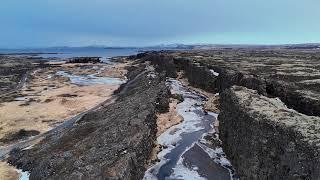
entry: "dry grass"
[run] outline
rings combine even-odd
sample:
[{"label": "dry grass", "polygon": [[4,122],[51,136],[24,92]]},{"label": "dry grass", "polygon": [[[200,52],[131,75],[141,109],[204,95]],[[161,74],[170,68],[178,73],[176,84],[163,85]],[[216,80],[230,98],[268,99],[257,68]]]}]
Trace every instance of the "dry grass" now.
[{"label": "dry grass", "polygon": [[13,167],[8,164],[4,162],[0,162],[0,179],[3,180],[18,180],[19,178],[19,174]]},{"label": "dry grass", "polygon": [[170,99],[171,103],[170,101],[169,108],[169,112],[160,114],[158,114],[157,125],[157,137],[161,135],[164,132],[171,127],[180,123],[184,120],[183,119],[177,112],[176,109],[178,102],[178,100],[176,99]]},{"label": "dry grass", "polygon": [[[93,107],[111,97],[113,93],[120,85],[101,85],[79,86],[71,84],[68,80],[68,78],[56,77],[51,75],[61,70],[84,74],[92,73],[92,66],[87,65],[60,64],[60,66],[37,70],[33,75],[32,81],[27,83],[26,87],[23,88],[21,92],[22,96],[27,98],[23,101],[14,101],[2,103],[0,110],[0,139],[10,133],[19,131],[20,129],[31,130],[36,130],[42,133],[51,129],[67,119]],[[93,65],[104,67],[104,69],[99,76],[116,77],[124,77],[125,70],[124,69],[125,65],[120,64],[118,65]],[[78,67],[90,66],[87,68],[78,68]],[[107,72],[112,69],[111,73]],[[48,76],[52,76],[52,78],[48,78]]]}]

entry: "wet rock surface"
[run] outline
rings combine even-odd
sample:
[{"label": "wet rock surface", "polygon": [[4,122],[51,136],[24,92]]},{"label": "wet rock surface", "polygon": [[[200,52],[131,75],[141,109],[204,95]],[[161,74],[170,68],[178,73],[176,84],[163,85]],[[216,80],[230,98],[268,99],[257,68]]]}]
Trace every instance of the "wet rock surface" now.
[{"label": "wet rock surface", "polygon": [[156,134],[156,118],[155,113],[159,111],[164,111],[168,106],[166,98],[169,98],[168,90],[164,83],[159,76],[148,77],[149,72],[142,67],[136,69],[139,73],[135,76],[130,76],[127,84],[118,94],[119,98],[112,104],[87,114],[69,129],[56,133],[50,135],[31,149],[23,150],[15,150],[11,152],[9,162],[24,170],[31,172],[30,179],[136,179],[141,179],[145,171],[145,165],[153,148]]},{"label": "wet rock surface", "polygon": [[260,95],[255,91],[243,87],[235,86],[221,93],[221,113],[219,116],[221,136],[224,149],[236,168],[241,179],[318,179],[320,175],[320,117],[308,116],[287,108],[278,98],[270,98]]}]

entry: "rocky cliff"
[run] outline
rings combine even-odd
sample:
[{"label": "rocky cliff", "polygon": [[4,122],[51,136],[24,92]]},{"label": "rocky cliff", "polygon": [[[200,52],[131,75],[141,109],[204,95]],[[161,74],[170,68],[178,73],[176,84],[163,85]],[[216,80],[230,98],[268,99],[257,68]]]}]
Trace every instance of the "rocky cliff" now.
[{"label": "rocky cliff", "polygon": [[308,116],[287,108],[278,98],[270,98],[260,95],[255,91],[243,87],[235,86],[221,93],[221,112],[219,116],[220,126],[220,137],[223,142],[224,149],[236,168],[241,179],[318,179],[320,175],[320,117]]},{"label": "rocky cliff", "polygon": [[[178,53],[168,52],[149,52],[138,55],[158,66],[158,70],[165,70],[168,77],[177,77],[176,71],[184,71],[184,74],[192,86],[198,87],[210,92],[219,93],[234,85],[242,86],[256,90],[260,94],[272,97],[279,97],[287,106],[307,115],[311,115],[320,116],[320,86],[319,82],[320,74],[320,65],[315,61],[306,59],[303,65],[300,61],[297,62],[290,59],[284,60],[280,58],[276,58],[267,61],[263,58],[260,60],[254,59],[251,65],[246,64],[248,60],[243,60],[243,65],[239,64],[243,59],[231,60],[218,60],[214,59],[214,54],[205,55],[210,57],[198,56],[202,53],[192,51],[185,54],[182,52]],[[291,68],[294,70],[296,66],[302,66],[290,74]],[[310,70],[312,66],[315,70]],[[208,53],[211,51],[204,51]]]},{"label": "rocky cliff", "polygon": [[287,51],[256,51],[245,50],[237,51],[233,50],[227,51],[199,51],[177,52],[146,53],[140,56],[152,62],[160,69],[167,66],[171,75],[181,70],[191,85],[208,91],[221,94],[221,114],[218,118],[221,122],[220,130],[225,152],[232,162],[242,179],[320,179],[319,157],[320,133],[320,107],[320,92],[318,79],[320,75],[319,62],[315,59],[309,58],[311,53]]}]

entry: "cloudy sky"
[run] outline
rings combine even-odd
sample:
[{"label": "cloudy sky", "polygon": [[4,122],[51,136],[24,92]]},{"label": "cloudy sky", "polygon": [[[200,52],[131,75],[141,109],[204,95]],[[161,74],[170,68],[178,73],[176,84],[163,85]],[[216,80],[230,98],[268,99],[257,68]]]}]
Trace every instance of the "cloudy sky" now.
[{"label": "cloudy sky", "polygon": [[27,0],[1,0],[0,5],[0,48],[70,46],[104,45],[111,46],[140,46],[175,43],[251,44],[268,44],[320,42],[320,0]]}]

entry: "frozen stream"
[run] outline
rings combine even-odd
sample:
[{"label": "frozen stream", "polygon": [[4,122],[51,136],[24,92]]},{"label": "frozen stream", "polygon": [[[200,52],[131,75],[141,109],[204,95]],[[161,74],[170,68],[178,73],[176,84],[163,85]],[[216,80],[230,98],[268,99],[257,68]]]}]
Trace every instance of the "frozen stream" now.
[{"label": "frozen stream", "polygon": [[75,75],[68,73],[64,71],[59,71],[55,74],[59,76],[67,77],[69,78],[72,84],[81,85],[89,85],[102,84],[119,85],[125,83],[125,81],[119,78],[105,77],[98,77],[94,74],[88,75]]},{"label": "frozen stream", "polygon": [[[217,117],[217,114],[211,112],[207,113],[203,110],[203,105],[206,100],[206,98],[196,93],[185,87],[178,81],[174,79],[168,79],[167,84],[171,89],[171,94],[179,94],[183,96],[184,101],[177,105],[177,113],[183,117],[184,121],[177,125],[170,128],[158,137],[157,142],[163,147],[158,156],[160,162],[148,169],[144,176],[144,180],[185,179],[187,180],[218,179],[224,180],[235,179],[233,173],[234,172],[230,163],[227,159],[222,149],[219,144],[220,140],[217,138],[211,138],[215,136],[213,124]],[[206,140],[209,136],[212,140]]]}]

